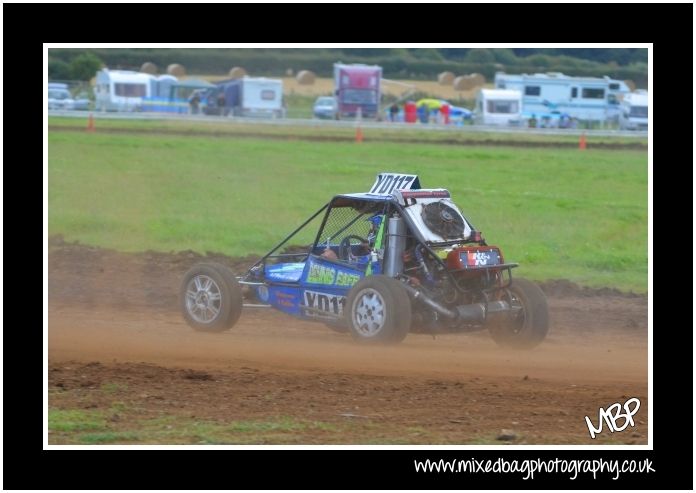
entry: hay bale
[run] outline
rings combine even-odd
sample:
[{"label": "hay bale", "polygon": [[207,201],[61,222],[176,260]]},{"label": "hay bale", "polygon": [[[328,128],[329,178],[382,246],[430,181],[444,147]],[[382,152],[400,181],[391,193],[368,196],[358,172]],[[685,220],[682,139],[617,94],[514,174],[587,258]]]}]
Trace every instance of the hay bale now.
[{"label": "hay bale", "polygon": [[186,73],[184,66],[180,64],[170,64],[167,68],[167,73],[176,77],[181,77],[185,75]]},{"label": "hay bale", "polygon": [[460,76],[456,78],[455,77],[453,85],[454,90],[459,91],[464,91],[473,89],[475,86],[474,78],[473,80],[470,76]]},{"label": "hay bale", "polygon": [[150,62],[145,62],[141,67],[140,72],[150,74],[152,75],[156,75],[158,71],[158,68],[154,63]]},{"label": "hay bale", "polygon": [[296,80],[301,85],[314,85],[316,76],[312,71],[307,70],[303,70],[297,73]]},{"label": "hay bale", "polygon": [[485,77],[481,74],[477,73],[473,73],[470,77],[472,78],[475,84],[475,86],[482,86],[484,85],[486,81]]},{"label": "hay bale", "polygon": [[441,72],[438,76],[437,80],[440,85],[445,85],[445,86],[453,84],[454,78],[455,80],[455,76],[452,72],[446,71],[445,72]]},{"label": "hay bale", "polygon": [[244,68],[235,66],[229,70],[229,74],[230,78],[235,79],[242,78],[248,74]]},{"label": "hay bale", "polygon": [[635,82],[631,80],[626,80],[623,82],[627,85],[631,92],[634,92],[636,88]]}]

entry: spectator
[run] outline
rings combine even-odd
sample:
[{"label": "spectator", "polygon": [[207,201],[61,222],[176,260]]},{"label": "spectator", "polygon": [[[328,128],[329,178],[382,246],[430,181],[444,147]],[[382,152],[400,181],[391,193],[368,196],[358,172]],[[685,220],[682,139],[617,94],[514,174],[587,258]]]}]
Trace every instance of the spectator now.
[{"label": "spectator", "polygon": [[397,104],[395,103],[393,104],[392,104],[389,110],[390,117],[390,121],[394,122],[397,120],[397,116],[399,112],[399,108]]},{"label": "spectator", "polygon": [[560,115],[559,122],[559,128],[564,128],[562,129],[568,128],[570,124],[569,119],[569,115],[565,113],[564,113]]},{"label": "spectator", "polygon": [[426,104],[422,104],[418,109],[419,118],[422,123],[428,123],[429,119],[429,114],[430,112],[428,107]]},{"label": "spectator", "polygon": [[226,101],[225,96],[223,91],[220,91],[218,95],[217,94],[216,103],[218,108],[219,116],[224,116],[227,114],[226,109]]},{"label": "spectator", "polygon": [[529,128],[536,128],[537,126],[537,120],[535,114],[532,114],[531,118],[528,120],[528,124]]},{"label": "spectator", "polygon": [[200,97],[199,93],[197,91],[192,94],[192,95],[189,100],[189,102],[191,114],[195,114],[194,115],[199,113]]}]

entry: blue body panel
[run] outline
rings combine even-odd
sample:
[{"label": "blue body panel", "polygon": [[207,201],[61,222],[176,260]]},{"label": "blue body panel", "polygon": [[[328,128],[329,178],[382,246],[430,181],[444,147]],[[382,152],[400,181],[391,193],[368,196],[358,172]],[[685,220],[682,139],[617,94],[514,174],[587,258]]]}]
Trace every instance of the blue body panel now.
[{"label": "blue body panel", "polygon": [[304,261],[299,263],[284,263],[266,266],[265,271],[266,280],[280,282],[298,282],[304,270],[305,265]]},{"label": "blue body panel", "polygon": [[[299,318],[326,320],[327,316],[315,311],[304,309],[308,307],[338,315],[343,313],[346,297],[352,286],[364,277],[368,263],[364,262],[352,264],[345,262],[330,260],[311,253],[306,262],[283,263],[265,266],[265,285],[254,288],[259,300],[281,311]],[[375,262],[372,268],[373,273],[379,273],[380,269],[379,263]]]}]

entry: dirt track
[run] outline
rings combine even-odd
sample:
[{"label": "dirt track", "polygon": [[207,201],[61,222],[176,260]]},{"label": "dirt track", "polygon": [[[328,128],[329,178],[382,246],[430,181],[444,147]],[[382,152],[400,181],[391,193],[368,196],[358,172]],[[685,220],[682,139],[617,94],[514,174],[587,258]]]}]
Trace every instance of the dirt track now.
[{"label": "dirt track", "polygon": [[[281,443],[494,443],[501,429],[513,429],[518,437],[512,443],[647,443],[647,302],[645,297],[621,295],[613,292],[579,291],[564,283],[549,284],[552,327],[546,343],[529,353],[497,349],[485,332],[469,335],[410,335],[399,347],[367,347],[355,345],[348,336],[331,332],[322,325],[300,322],[269,310],[245,314],[234,330],[221,334],[202,334],[189,330],[176,311],[176,294],[181,273],[201,258],[192,253],[127,255],[55,242],[49,249],[49,404],[52,409],[110,409],[116,399],[138,413],[120,413],[111,425],[116,430],[127,430],[143,417],[178,416],[220,423],[287,418],[325,423],[326,427],[285,434],[263,441]],[[588,414],[596,425],[598,408],[638,396],[642,404],[634,427],[620,433],[604,433],[595,441],[590,440],[583,417]],[[236,262],[217,258],[238,268],[252,259]],[[110,384],[116,390],[110,393],[102,391]],[[51,441],[61,442],[55,433]]]}]

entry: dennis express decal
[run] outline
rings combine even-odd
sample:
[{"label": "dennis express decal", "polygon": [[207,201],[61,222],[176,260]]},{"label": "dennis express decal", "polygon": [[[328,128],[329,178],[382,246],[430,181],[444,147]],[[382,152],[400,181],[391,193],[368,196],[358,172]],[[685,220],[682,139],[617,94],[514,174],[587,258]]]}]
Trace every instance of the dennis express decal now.
[{"label": "dennis express decal", "polygon": [[329,266],[312,263],[310,266],[306,281],[307,283],[314,284],[330,285],[350,287],[352,286],[360,280],[360,276],[357,274],[341,271]]}]

